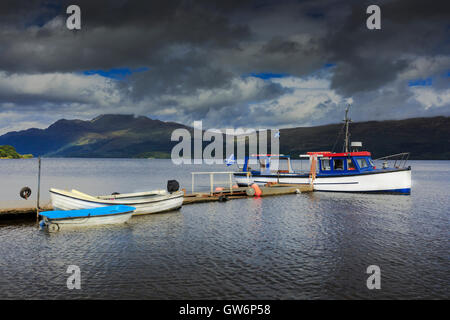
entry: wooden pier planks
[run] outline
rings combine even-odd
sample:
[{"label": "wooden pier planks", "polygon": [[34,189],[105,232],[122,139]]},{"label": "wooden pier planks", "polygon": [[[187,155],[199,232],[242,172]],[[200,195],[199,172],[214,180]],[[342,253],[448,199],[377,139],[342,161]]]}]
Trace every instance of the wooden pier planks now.
[{"label": "wooden pier planks", "polygon": [[[239,199],[253,197],[247,195],[246,190],[250,187],[243,187],[234,189],[232,195],[229,189],[225,189],[219,192],[214,192],[213,194],[207,193],[202,193],[198,192],[193,194],[186,194],[184,200],[183,205],[198,203],[207,202],[219,201],[220,196],[225,196],[228,200],[235,199]],[[309,192],[313,191],[313,185],[298,185],[276,184],[276,185],[261,187],[260,188],[262,192],[262,197],[281,195]]]},{"label": "wooden pier planks", "polygon": [[[36,213],[36,208],[7,208],[5,209],[0,209],[0,220],[11,220],[28,219],[26,220],[32,219],[36,219],[37,211]],[[52,210],[52,206],[51,205],[47,205],[47,206],[42,207],[41,206],[40,211],[47,211]]]}]

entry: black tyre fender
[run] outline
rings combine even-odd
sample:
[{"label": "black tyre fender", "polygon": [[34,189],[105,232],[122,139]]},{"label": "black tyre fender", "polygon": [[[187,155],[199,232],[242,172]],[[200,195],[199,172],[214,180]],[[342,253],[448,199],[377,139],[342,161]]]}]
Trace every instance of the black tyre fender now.
[{"label": "black tyre fender", "polygon": [[22,198],[27,200],[31,195],[32,192],[30,188],[28,187],[23,187],[20,191],[20,197],[22,197]]}]

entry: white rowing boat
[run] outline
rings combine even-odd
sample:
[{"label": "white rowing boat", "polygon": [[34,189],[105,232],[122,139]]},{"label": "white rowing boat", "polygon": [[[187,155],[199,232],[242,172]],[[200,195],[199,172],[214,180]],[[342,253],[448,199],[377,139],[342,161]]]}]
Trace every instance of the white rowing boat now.
[{"label": "white rowing boat", "polygon": [[184,193],[180,191],[169,192],[165,190],[157,190],[148,192],[144,192],[124,194],[118,194],[98,196],[92,196],[74,189],[70,191],[52,188],[51,187],[50,192],[52,205],[55,210],[69,210],[84,209],[116,205],[125,205],[135,207],[136,209],[133,215],[138,215],[156,213],[178,209],[183,205]]},{"label": "white rowing boat", "polygon": [[119,205],[89,209],[60,211],[61,210],[41,212],[39,214],[42,218],[41,227],[47,227],[49,231],[56,231],[67,228],[90,226],[115,224],[124,223],[130,219],[135,209],[134,207]]}]

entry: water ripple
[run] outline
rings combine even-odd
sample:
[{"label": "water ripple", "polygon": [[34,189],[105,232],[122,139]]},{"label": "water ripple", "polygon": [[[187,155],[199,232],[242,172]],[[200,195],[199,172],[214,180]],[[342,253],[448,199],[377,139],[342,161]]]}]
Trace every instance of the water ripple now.
[{"label": "water ripple", "polygon": [[[0,226],[0,298],[49,299],[89,298],[102,299],[328,299],[344,299],[449,298],[450,273],[449,218],[450,206],[448,182],[450,178],[450,163],[446,162],[413,162],[413,194],[408,196],[320,193],[293,195],[260,199],[245,199],[219,203],[208,203],[186,206],[180,210],[163,214],[134,217],[126,225],[89,228],[81,231],[69,230],[51,234],[39,230],[34,223],[22,223]],[[160,188],[168,177],[174,177],[188,186],[190,177],[185,168],[172,167],[165,161],[115,160],[70,160],[54,159],[52,164],[56,167],[48,184],[57,184],[67,178],[76,165],[86,168],[94,167],[84,176],[78,176],[74,183],[82,187],[90,183],[92,189],[104,187],[108,191],[122,191],[116,181],[121,178],[122,184],[134,185],[133,189]],[[382,273],[382,290],[371,291],[366,288],[366,267],[373,264],[380,266]],[[82,290],[70,290],[66,289],[67,267],[71,264],[79,265],[82,273]],[[142,178],[142,169],[152,171],[152,182]],[[95,181],[88,177],[95,168],[97,176]],[[113,179],[107,175],[115,168]]]}]

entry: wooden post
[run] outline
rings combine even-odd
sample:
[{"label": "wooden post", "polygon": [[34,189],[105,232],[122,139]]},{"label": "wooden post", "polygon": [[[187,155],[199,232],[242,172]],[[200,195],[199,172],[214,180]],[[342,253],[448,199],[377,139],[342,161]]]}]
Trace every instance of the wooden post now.
[{"label": "wooden post", "polygon": [[232,181],[232,173],[229,173],[229,180],[230,194],[233,194]]},{"label": "wooden post", "polygon": [[38,162],[38,174],[37,197],[36,214],[37,222],[39,218],[40,202],[40,186],[41,168],[41,158],[39,155]]},{"label": "wooden post", "polygon": [[310,157],[311,161],[310,172],[309,178],[310,176],[310,184],[313,184],[316,177],[316,172],[317,158],[317,154],[315,154]]},{"label": "wooden post", "polygon": [[212,196],[213,192],[213,173],[210,173],[210,182],[211,188],[210,193]]}]

